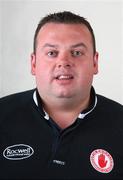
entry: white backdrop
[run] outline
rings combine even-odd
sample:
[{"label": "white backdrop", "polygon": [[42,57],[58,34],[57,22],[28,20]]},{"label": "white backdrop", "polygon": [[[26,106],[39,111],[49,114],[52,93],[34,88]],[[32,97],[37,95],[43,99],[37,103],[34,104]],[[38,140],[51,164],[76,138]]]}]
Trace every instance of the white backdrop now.
[{"label": "white backdrop", "polygon": [[75,1],[67,0],[62,1],[44,0],[46,1],[38,0],[0,0],[0,66],[0,97],[10,94],[21,91],[30,89],[35,87],[35,83],[34,78],[30,73],[30,55],[32,51],[33,43],[33,38],[36,27],[40,19],[47,14],[55,11],[69,10],[82,16],[86,17],[91,24],[93,28],[95,33],[97,46],[97,50],[99,53],[99,74],[95,76],[93,83],[97,93],[103,95],[121,103],[123,103],[123,36],[122,32],[123,22],[123,5],[122,1],[106,0],[101,1],[89,0],[84,1],[82,0],[73,0]]}]

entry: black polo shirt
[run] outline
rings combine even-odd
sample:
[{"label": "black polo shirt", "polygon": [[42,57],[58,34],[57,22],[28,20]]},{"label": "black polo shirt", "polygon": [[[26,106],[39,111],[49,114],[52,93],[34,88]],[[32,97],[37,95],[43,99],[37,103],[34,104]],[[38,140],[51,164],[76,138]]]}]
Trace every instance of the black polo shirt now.
[{"label": "black polo shirt", "polygon": [[42,106],[41,100],[38,94],[35,90],[33,90],[16,94],[6,97],[0,99],[0,142],[1,146],[0,151],[0,179],[123,179],[123,106],[100,95],[96,95],[92,87],[91,94],[91,103],[89,108],[80,113],[73,124],[64,130],[60,129],[56,123],[48,115],[45,111]]}]

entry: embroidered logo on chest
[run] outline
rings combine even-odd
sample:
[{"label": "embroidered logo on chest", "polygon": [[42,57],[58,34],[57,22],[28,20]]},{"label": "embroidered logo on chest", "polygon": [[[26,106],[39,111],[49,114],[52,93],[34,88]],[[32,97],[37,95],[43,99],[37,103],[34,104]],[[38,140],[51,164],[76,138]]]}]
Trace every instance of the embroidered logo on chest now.
[{"label": "embroidered logo on chest", "polygon": [[6,148],[3,152],[3,156],[7,159],[12,160],[20,160],[25,159],[30,157],[34,152],[33,148],[28,145],[24,144],[15,144],[17,145],[10,146]]},{"label": "embroidered logo on chest", "polygon": [[103,173],[107,173],[111,172],[114,166],[114,162],[112,156],[106,151],[102,149],[96,149],[98,150],[94,150],[91,154],[90,157],[90,161],[92,165],[94,168],[95,169],[100,172]]}]

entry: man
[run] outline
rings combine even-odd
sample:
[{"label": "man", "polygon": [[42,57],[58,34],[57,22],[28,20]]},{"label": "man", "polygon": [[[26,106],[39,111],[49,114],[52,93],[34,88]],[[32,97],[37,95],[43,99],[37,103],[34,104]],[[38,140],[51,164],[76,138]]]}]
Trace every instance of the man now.
[{"label": "man", "polygon": [[0,139],[1,145],[0,152],[0,175],[1,179],[123,179],[123,107],[118,103],[96,94],[92,86],[93,76],[98,73],[98,54],[96,51],[95,39],[92,27],[86,19],[70,12],[58,12],[44,17],[39,23],[35,33],[34,42],[34,50],[31,56],[31,71],[36,79],[36,89],[1,98],[0,105],[1,116],[0,121],[1,135]]}]

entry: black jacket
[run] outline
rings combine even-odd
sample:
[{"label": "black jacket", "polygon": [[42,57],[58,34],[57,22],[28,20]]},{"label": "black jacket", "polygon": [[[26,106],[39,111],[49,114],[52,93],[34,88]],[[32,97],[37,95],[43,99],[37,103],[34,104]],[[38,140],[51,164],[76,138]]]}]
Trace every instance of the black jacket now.
[{"label": "black jacket", "polygon": [[34,90],[28,91],[8,96],[0,99],[0,179],[47,179],[123,179],[123,106],[98,94],[96,107],[92,108],[88,113],[86,110],[86,116],[82,118],[78,118],[74,124],[62,131],[54,124],[52,120],[47,120],[46,116],[40,104],[40,108],[35,104],[33,97]]}]

